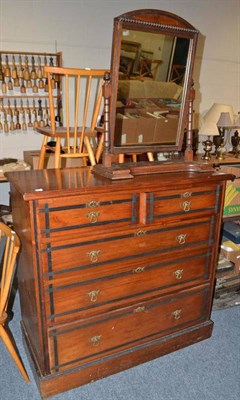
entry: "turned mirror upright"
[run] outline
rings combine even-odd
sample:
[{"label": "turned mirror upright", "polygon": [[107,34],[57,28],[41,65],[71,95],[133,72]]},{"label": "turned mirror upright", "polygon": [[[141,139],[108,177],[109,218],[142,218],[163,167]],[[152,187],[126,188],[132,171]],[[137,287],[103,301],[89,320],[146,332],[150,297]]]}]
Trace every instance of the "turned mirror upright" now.
[{"label": "turned mirror upright", "polygon": [[[177,15],[160,10],[142,9],[123,14],[114,19],[111,68],[111,73],[106,76],[105,91],[105,131],[103,159],[102,164],[94,167],[94,172],[112,179],[130,178],[137,174],[156,172],[163,172],[167,170],[196,168],[192,162],[192,105],[194,94],[192,86],[192,74],[196,48],[198,32],[192,25]],[[184,134],[186,139],[186,148],[184,158],[175,166],[175,162],[158,162],[136,163],[121,165],[113,164],[113,156],[121,154],[136,154],[166,152],[178,152],[182,149]]]}]

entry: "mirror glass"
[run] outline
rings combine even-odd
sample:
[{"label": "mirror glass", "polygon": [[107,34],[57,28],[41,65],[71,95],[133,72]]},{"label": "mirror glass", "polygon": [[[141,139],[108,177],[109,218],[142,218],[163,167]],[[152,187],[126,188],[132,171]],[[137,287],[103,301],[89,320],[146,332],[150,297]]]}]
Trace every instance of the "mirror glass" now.
[{"label": "mirror glass", "polygon": [[187,62],[188,60],[190,39],[157,32],[157,33],[143,31],[139,30],[123,29],[121,35],[118,74],[114,146],[143,146],[147,145],[166,146],[177,146],[178,139],[179,125],[184,89]]}]

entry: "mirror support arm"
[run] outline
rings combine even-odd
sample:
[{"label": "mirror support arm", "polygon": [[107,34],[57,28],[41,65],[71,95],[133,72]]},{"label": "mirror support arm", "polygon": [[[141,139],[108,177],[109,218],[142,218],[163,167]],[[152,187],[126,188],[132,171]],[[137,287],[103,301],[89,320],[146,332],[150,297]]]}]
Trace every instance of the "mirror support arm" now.
[{"label": "mirror support arm", "polygon": [[112,159],[112,155],[110,152],[110,100],[112,88],[111,89],[111,84],[110,73],[106,72],[104,76],[103,96],[104,98],[104,146],[103,159],[103,163],[106,167],[111,166]]},{"label": "mirror support arm", "polygon": [[195,91],[193,87],[193,82],[189,92],[189,96],[188,115],[187,133],[186,136],[186,149],[184,155],[185,162],[186,161],[192,161],[193,159],[193,154],[192,141],[193,143],[192,134],[192,130],[193,110],[193,103],[195,96]]}]

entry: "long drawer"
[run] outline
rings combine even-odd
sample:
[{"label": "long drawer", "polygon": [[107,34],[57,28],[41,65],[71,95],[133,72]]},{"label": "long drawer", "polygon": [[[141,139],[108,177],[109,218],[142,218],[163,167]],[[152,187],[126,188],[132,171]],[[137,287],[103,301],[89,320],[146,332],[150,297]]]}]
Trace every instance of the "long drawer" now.
[{"label": "long drawer", "polygon": [[[50,238],[58,237],[58,238],[81,234],[101,234],[106,230],[114,230],[138,224],[142,218],[148,223],[161,223],[165,220],[176,219],[176,217],[182,219],[188,219],[193,215],[213,214],[217,212],[220,186],[215,185],[206,185],[204,188],[200,187],[191,187],[174,190],[157,192],[140,192],[138,191],[130,193],[117,193],[85,195],[65,198],[63,203],[62,199],[58,198],[38,201],[38,208],[37,217],[39,224],[39,228],[43,237]],[[144,217],[139,215],[144,213]]]},{"label": "long drawer", "polygon": [[83,237],[74,238],[63,241],[46,240],[42,243],[41,256],[45,279],[55,278],[61,274],[66,274],[71,273],[77,270],[85,271],[99,265],[112,264],[112,267],[120,262],[128,262],[135,263],[143,257],[150,257],[154,260],[158,261],[160,257],[170,251],[181,250],[190,255],[196,249],[202,247],[206,248],[212,245],[215,237],[215,217],[210,217],[192,221],[188,223],[183,223],[172,226],[164,226],[146,225],[137,230],[132,228],[125,231],[120,231],[116,234],[106,233],[93,238]]},{"label": "long drawer", "polygon": [[101,318],[91,318],[70,324],[66,324],[54,327],[48,331],[49,340],[50,366],[52,373],[69,369],[75,366],[93,362],[97,359],[102,359],[115,356],[114,354],[128,351],[131,352],[134,348],[150,341],[170,334],[174,332],[200,323],[207,319],[209,311],[207,304],[210,304],[209,293],[207,286],[179,294],[174,297],[161,297],[154,300],[138,303],[133,306],[120,309],[116,311],[102,315]]},{"label": "long drawer", "polygon": [[75,280],[70,277],[62,281],[50,281],[45,286],[45,300],[48,324],[61,323],[66,322],[81,317],[91,316],[115,309],[118,307],[135,302],[139,296],[144,296],[156,295],[160,291],[162,293],[189,285],[195,285],[209,279],[212,255],[209,249],[187,257],[183,255],[177,260],[172,261],[168,259],[164,260],[160,259],[156,262],[144,264],[143,260],[132,268],[126,267],[121,270],[109,269],[105,272],[104,268],[98,268],[94,278],[94,272],[84,281],[81,275]]}]

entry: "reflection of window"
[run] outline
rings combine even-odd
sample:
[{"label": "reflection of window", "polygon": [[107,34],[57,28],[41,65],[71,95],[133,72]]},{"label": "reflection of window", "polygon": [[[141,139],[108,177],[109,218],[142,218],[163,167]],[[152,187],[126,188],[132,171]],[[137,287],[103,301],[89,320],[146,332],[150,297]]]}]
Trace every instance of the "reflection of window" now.
[{"label": "reflection of window", "polygon": [[184,80],[185,71],[186,67],[189,48],[189,39],[177,37],[175,40],[174,47],[173,45],[172,59],[169,66],[169,76],[168,80],[173,81],[178,84],[183,84]]}]

